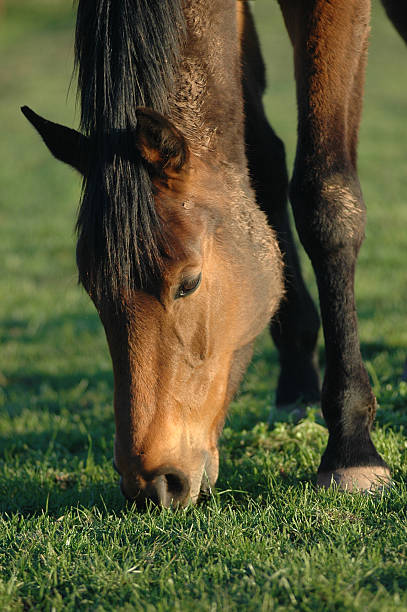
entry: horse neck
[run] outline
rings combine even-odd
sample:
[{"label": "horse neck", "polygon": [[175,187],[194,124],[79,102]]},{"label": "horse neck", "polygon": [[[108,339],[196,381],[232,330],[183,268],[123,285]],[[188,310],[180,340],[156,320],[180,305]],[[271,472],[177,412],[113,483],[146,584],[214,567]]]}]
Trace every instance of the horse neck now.
[{"label": "horse neck", "polygon": [[238,38],[236,4],[235,0],[187,0],[184,10],[187,28],[187,42],[177,78],[175,93],[170,100],[171,115],[177,126],[185,135],[193,151],[203,157],[207,154],[215,152],[219,159],[239,168],[240,171],[246,167],[244,144],[243,99],[241,80],[240,46]]}]

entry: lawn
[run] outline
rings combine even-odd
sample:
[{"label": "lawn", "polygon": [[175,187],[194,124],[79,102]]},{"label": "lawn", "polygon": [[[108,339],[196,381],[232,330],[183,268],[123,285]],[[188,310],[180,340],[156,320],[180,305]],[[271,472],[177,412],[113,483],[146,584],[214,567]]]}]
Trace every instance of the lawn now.
[{"label": "lawn", "polygon": [[[64,0],[9,0],[0,22],[1,147],[0,152],[0,340],[0,610],[239,610],[365,610],[374,611],[407,610],[407,550],[406,535],[407,481],[406,434],[407,384],[400,381],[407,350],[407,208],[405,204],[407,189],[407,49],[389,25],[378,2],[373,3],[373,23],[364,117],[360,140],[360,174],[368,211],[366,238],[359,260],[356,286],[362,350],[379,403],[374,440],[391,467],[396,485],[382,496],[371,497],[315,491],[316,470],[328,435],[314,407],[298,425],[277,421],[271,429],[266,424],[274,398],[278,356],[267,334],[260,337],[255,356],[233,406],[220,443],[221,463],[217,490],[205,505],[176,512],[151,508],[141,515],[124,504],[111,463],[114,428],[112,406],[113,378],[103,330],[89,299],[76,282],[74,222],[81,185],[76,173],[52,159],[18,109],[25,103],[51,119],[76,126],[75,83],[71,84],[74,20],[71,3]],[[276,2],[257,0],[252,3],[259,24],[268,65],[269,85],[266,100],[270,120],[286,144],[290,167],[295,149],[295,105],[290,48]],[[304,271],[314,296],[316,287],[305,256]]]}]

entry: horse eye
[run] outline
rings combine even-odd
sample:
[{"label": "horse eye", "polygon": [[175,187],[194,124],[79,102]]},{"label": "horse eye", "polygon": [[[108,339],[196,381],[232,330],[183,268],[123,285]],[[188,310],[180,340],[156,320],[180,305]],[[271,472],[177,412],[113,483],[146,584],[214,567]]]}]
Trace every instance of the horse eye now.
[{"label": "horse eye", "polygon": [[202,275],[200,273],[197,277],[187,278],[183,280],[177,291],[175,295],[175,299],[183,298],[193,293],[199,286],[201,282]]}]

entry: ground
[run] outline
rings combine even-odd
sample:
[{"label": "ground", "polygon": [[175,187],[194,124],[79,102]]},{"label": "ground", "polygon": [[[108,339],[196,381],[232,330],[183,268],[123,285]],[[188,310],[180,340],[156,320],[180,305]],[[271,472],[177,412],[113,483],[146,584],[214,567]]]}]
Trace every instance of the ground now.
[{"label": "ground", "polygon": [[[407,610],[406,518],[407,492],[406,426],[407,384],[399,381],[407,351],[407,284],[406,280],[407,226],[407,81],[407,49],[392,30],[379,5],[375,3],[364,117],[361,133],[359,167],[368,213],[366,240],[359,259],[356,287],[362,350],[379,404],[373,438],[394,473],[394,489],[375,497],[315,491],[316,471],[328,434],[313,406],[306,419],[296,425],[277,421],[271,429],[266,424],[274,398],[278,357],[267,334],[262,335],[238,398],[233,403],[220,445],[221,465],[217,490],[204,506],[179,512],[151,509],[140,515],[124,504],[111,463],[113,434],[111,365],[101,324],[86,294],[77,286],[73,226],[81,185],[76,173],[52,160],[18,109],[25,103],[50,119],[77,126],[74,82],[67,97],[72,68],[73,20],[71,3],[60,0],[21,0],[7,3],[0,24],[1,147],[0,152],[0,296],[0,609],[91,610]],[[286,143],[290,168],[295,146],[295,104],[290,49],[276,2],[258,0],[252,3],[260,28],[270,76],[266,107],[274,127]],[[309,265],[303,257],[306,277],[315,296],[315,286]]]}]

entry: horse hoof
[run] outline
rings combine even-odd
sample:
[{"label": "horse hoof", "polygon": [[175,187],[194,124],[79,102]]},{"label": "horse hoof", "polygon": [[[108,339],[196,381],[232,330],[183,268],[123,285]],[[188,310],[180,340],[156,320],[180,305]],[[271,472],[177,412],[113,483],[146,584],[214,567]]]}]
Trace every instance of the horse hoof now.
[{"label": "horse hoof", "polygon": [[339,468],[331,472],[323,472],[318,474],[317,487],[327,489],[332,486],[336,487],[343,491],[354,492],[377,493],[392,485],[390,471],[387,467],[381,466],[362,466],[358,467]]}]

